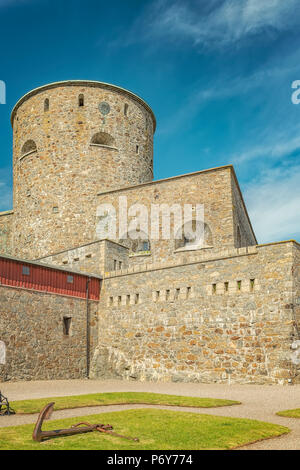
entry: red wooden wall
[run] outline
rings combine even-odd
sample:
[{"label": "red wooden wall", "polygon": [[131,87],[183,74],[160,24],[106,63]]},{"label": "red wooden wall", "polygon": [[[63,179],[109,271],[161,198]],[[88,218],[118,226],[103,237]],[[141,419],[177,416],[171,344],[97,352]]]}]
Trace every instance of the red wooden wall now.
[{"label": "red wooden wall", "polygon": [[[100,279],[82,274],[78,274],[61,270],[40,265],[31,264],[30,262],[24,262],[3,257],[0,256],[0,284],[54,293],[64,295],[86,298],[86,293],[87,281],[90,277],[89,288],[89,299],[94,300],[99,300],[100,296]],[[29,268],[29,274],[23,274],[23,267]],[[69,275],[72,278],[73,282],[68,282]]]}]

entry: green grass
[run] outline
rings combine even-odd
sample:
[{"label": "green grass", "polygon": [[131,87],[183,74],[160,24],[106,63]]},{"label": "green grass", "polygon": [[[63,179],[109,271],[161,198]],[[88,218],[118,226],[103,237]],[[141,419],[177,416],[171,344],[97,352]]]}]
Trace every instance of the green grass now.
[{"label": "green grass", "polygon": [[295,418],[300,418],[300,408],[296,409],[294,409],[288,410],[280,411],[276,413],[279,416]]},{"label": "green grass", "polygon": [[229,449],[259,440],[278,436],[289,432],[289,428],[269,423],[246,419],[223,417],[187,412],[180,412],[168,410],[148,409],[136,409],[117,412],[106,413],[76,418],[44,422],[43,430],[57,429],[69,427],[79,421],[87,421],[91,423],[101,423],[113,425],[115,432],[139,438],[141,442],[135,442],[95,432],[73,436],[58,437],[38,443],[31,439],[34,424],[0,428],[0,449],[7,450],[39,450],[78,450],[82,449],[89,450],[168,450]]},{"label": "green grass", "polygon": [[17,401],[11,402],[11,406],[15,410],[17,414],[35,413],[39,412],[48,403],[54,401],[55,403],[54,409],[57,410],[101,405],[132,404],[150,404],[207,408],[240,404],[240,402],[236,401],[222,399],[206,398],[191,397],[152,393],[132,392],[117,392],[113,393],[102,393],[83,395],[60,397],[54,397],[38,399]]}]

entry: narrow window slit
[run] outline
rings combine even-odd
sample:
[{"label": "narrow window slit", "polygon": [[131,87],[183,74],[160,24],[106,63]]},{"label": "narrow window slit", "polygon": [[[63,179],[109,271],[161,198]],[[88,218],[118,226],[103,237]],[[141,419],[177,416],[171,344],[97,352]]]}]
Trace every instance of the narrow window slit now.
[{"label": "narrow window slit", "polygon": [[71,324],[72,317],[63,317],[63,334],[66,336],[70,336],[70,332]]},{"label": "narrow window slit", "polygon": [[48,112],[49,110],[49,100],[47,97],[44,102],[44,112]]},{"label": "narrow window slit", "polygon": [[84,105],[84,95],[82,94],[80,94],[78,98],[78,103],[79,107],[83,107]]}]

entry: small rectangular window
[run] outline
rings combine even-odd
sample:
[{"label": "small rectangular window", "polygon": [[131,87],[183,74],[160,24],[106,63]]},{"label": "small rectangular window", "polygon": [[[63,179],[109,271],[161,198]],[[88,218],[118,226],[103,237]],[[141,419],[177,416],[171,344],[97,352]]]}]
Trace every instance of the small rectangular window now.
[{"label": "small rectangular window", "polygon": [[73,277],[72,275],[68,275],[67,278],[67,283],[73,283],[74,278]]},{"label": "small rectangular window", "polygon": [[84,105],[84,95],[82,94],[80,94],[78,100],[79,107],[83,107]]},{"label": "small rectangular window", "polygon": [[177,300],[178,300],[180,293],[180,288],[176,288],[175,293],[174,299]]},{"label": "small rectangular window", "polygon": [[140,146],[136,145],[136,154],[140,153],[139,152],[139,147]]},{"label": "small rectangular window", "polygon": [[255,285],[255,279],[250,279],[250,291],[253,292]]},{"label": "small rectangular window", "polygon": [[89,258],[93,257],[92,256],[92,254],[88,254],[84,257]]},{"label": "small rectangular window", "polygon": [[109,305],[112,306],[113,304],[113,297],[110,297],[109,300]]},{"label": "small rectangular window", "polygon": [[75,262],[79,261],[79,257],[75,257],[77,258],[74,258],[74,262]]},{"label": "small rectangular window", "polygon": [[216,294],[217,286],[216,284],[212,284],[212,293],[215,294]]},{"label": "small rectangular window", "polygon": [[187,300],[190,296],[191,292],[191,287],[187,287]]},{"label": "small rectangular window", "polygon": [[138,304],[139,302],[139,294],[135,294],[135,304]]},{"label": "small rectangular window", "polygon": [[52,210],[53,210],[53,213],[58,213],[59,211],[58,206],[54,206]]},{"label": "small rectangular window", "polygon": [[229,290],[229,282],[225,282],[224,284],[224,288],[225,292],[228,292]]},{"label": "small rectangular window", "polygon": [[122,268],[122,261],[119,261],[119,270],[123,269]]},{"label": "small rectangular window", "polygon": [[158,301],[160,297],[160,291],[156,291],[156,301]]},{"label": "small rectangular window", "polygon": [[114,270],[117,270],[117,260],[114,260]]},{"label": "small rectangular window", "polygon": [[238,281],[237,282],[237,288],[239,292],[241,289],[241,280],[240,280]]},{"label": "small rectangular window", "polygon": [[64,317],[63,320],[63,333],[65,336],[69,336],[70,334],[71,323],[72,317]]},{"label": "small rectangular window", "polygon": [[22,266],[22,274],[25,275],[30,275],[30,267],[28,266]]},{"label": "small rectangular window", "polygon": [[127,295],[126,298],[126,305],[130,305],[130,295]]},{"label": "small rectangular window", "polygon": [[118,296],[118,303],[120,306],[122,299],[122,297],[120,296]]},{"label": "small rectangular window", "polygon": [[166,290],[166,300],[169,300],[170,296],[170,290]]}]

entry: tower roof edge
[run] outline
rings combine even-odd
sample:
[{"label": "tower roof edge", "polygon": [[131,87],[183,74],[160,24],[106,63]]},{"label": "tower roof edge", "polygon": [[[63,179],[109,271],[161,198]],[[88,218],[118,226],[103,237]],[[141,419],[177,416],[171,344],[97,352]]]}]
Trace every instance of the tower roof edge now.
[{"label": "tower roof edge", "polygon": [[131,91],[116,85],[104,82],[88,80],[67,80],[65,81],[61,81],[49,83],[36,88],[28,92],[19,99],[13,108],[11,114],[11,123],[13,127],[14,117],[18,108],[28,99],[36,94],[45,90],[63,86],[83,86],[105,88],[112,91],[117,91],[126,95],[138,102],[148,110],[152,117],[154,126],[154,133],[156,128],[156,119],[154,114],[150,106],[139,96]]}]

